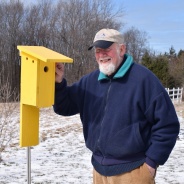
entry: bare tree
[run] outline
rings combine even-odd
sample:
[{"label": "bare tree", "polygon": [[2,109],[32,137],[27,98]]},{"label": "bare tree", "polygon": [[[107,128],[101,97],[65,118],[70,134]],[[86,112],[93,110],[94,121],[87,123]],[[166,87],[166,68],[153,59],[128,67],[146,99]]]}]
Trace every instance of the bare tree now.
[{"label": "bare tree", "polygon": [[55,33],[54,31],[56,27],[56,21],[57,19],[54,7],[51,0],[46,0],[44,1],[40,1],[40,3],[38,4],[26,7],[25,10],[26,13],[24,18],[25,20],[23,30],[24,40],[22,41],[26,44],[31,45],[38,45],[48,47],[53,47],[53,38]]},{"label": "bare tree", "polygon": [[60,0],[57,6],[59,13],[60,11],[57,27],[58,35],[57,33],[58,39],[58,45],[61,50],[59,51],[64,53],[74,59],[74,65],[67,65],[66,75],[70,76],[71,82],[79,78],[83,75],[94,69],[97,65],[94,61],[93,53],[88,51],[87,48],[92,44],[93,38],[95,34],[99,29],[104,28],[112,28],[119,29],[123,25],[117,21],[117,17],[122,16],[122,10],[114,11],[112,4],[110,0],[70,0],[66,1]]},{"label": "bare tree", "polygon": [[133,27],[129,29],[124,33],[125,41],[128,54],[129,52],[132,55],[135,61],[135,62],[139,63],[140,62],[142,57],[147,50],[148,48],[147,44],[148,42],[148,36],[146,32],[145,31],[141,31],[137,29],[134,27]]},{"label": "bare tree", "polygon": [[[97,63],[95,62],[94,53],[86,49],[92,44],[94,36],[99,29],[104,28],[113,28],[119,30],[124,26],[122,19],[124,14],[124,7],[120,6],[117,10],[110,0],[58,0],[55,4],[50,0],[41,0],[34,4],[25,7],[19,0],[11,0],[7,1],[0,1],[0,65],[3,74],[0,80],[5,83],[8,78],[11,86],[19,93],[20,75],[20,59],[18,51],[16,47],[18,44],[25,45],[38,45],[47,47],[75,59],[73,64],[66,64],[66,76],[70,84],[75,81],[85,74],[97,68]],[[146,39],[142,32],[137,32],[134,28],[131,32],[127,33],[129,41],[127,45],[128,50],[131,52],[138,62],[144,49]],[[140,47],[135,47],[136,44]]]},{"label": "bare tree", "polygon": [[17,110],[17,106],[18,104],[16,103],[17,99],[14,99],[14,103],[9,103],[9,99],[11,98],[12,100],[12,96],[15,97],[15,90],[12,90],[7,78],[7,82],[3,84],[0,82],[0,123],[0,163],[2,160],[2,152],[9,146],[13,146],[14,142],[13,143],[14,138],[18,136],[18,123],[14,116],[15,116],[16,110]]},{"label": "bare tree", "polygon": [[[21,30],[22,22],[23,8],[23,4],[17,0],[12,0],[9,2],[2,2],[0,5],[0,25],[1,23],[0,30],[0,53],[1,59],[0,57],[1,67],[1,72],[3,72],[1,76],[1,81],[5,81],[3,82],[5,83],[7,79],[12,88],[16,88],[18,94],[19,92],[19,86],[20,72],[19,59],[16,46],[20,42]],[[12,98],[14,98],[13,95]]]},{"label": "bare tree", "polygon": [[165,53],[166,56],[168,60],[169,66],[169,72],[174,79],[174,86],[177,87],[179,86],[180,87],[184,85],[184,54],[180,52],[180,56],[179,54],[178,57],[173,47],[172,46],[169,50],[169,53]]}]

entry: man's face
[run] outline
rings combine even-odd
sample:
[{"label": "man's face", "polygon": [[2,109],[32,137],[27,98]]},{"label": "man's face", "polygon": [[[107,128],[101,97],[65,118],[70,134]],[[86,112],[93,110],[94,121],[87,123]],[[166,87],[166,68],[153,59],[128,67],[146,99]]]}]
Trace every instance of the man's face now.
[{"label": "man's face", "polygon": [[113,43],[110,47],[106,49],[98,48],[96,46],[95,51],[95,55],[97,63],[98,61],[100,71],[105,74],[108,75],[110,75],[116,71],[116,70],[119,66],[123,59],[123,57],[125,53],[125,47],[124,45],[120,45],[116,43]]}]

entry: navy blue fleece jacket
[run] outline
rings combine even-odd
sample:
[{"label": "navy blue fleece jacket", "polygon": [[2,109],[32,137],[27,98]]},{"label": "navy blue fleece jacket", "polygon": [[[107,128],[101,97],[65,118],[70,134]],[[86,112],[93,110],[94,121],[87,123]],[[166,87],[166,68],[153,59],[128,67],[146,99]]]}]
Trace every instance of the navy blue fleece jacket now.
[{"label": "navy blue fleece jacket", "polygon": [[96,170],[100,173],[107,176],[114,175],[129,171],[137,167],[146,162],[153,167],[164,164],[168,158],[176,142],[179,131],[179,122],[173,105],[166,91],[156,76],[150,71],[141,65],[134,63],[132,57],[126,54],[124,63],[114,76],[110,78],[97,70],[83,77],[71,86],[67,86],[65,78],[60,84],[56,84],[54,111],[58,114],[68,116],[80,113],[86,146],[93,152],[92,163]]}]

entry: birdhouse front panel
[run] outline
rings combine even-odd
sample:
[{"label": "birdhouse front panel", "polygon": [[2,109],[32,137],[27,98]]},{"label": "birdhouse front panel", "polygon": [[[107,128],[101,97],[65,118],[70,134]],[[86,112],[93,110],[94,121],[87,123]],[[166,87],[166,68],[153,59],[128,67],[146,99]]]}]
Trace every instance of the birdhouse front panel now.
[{"label": "birdhouse front panel", "polygon": [[46,62],[40,61],[39,64],[39,68],[38,72],[39,72],[38,78],[37,89],[37,107],[48,107],[53,105],[54,103],[54,94],[55,82],[52,81],[55,81],[55,63],[51,62]]}]

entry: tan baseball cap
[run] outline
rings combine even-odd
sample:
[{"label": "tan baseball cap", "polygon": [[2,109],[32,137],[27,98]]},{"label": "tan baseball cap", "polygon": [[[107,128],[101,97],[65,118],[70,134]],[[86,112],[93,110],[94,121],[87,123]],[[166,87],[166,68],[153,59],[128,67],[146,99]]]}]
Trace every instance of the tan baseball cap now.
[{"label": "tan baseball cap", "polygon": [[124,39],[122,34],[118,31],[113,29],[101,29],[101,30],[97,32],[94,38],[93,44],[87,49],[90,50],[94,47],[97,47],[105,49],[106,48],[110,47],[113,43],[117,43],[122,44],[124,43]]}]

